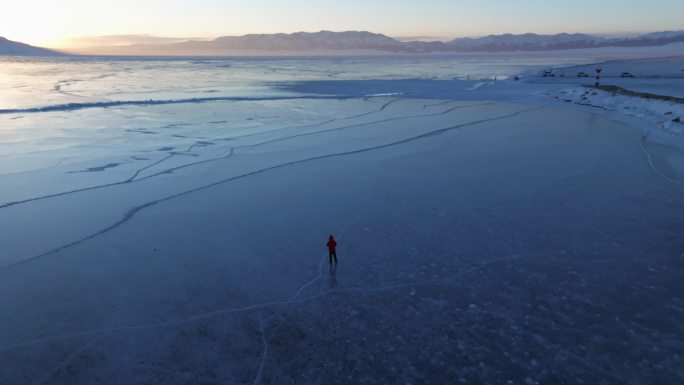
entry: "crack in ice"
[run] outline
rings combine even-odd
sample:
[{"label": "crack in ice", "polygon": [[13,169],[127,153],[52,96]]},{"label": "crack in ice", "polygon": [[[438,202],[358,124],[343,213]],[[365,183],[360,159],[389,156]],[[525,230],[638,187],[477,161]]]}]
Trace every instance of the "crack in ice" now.
[{"label": "crack in ice", "polygon": [[93,343],[86,343],[81,345],[81,346],[66,357],[58,362],[57,364],[53,365],[41,379],[36,382],[36,384],[44,384],[55,374],[69,365],[70,362],[79,354],[86,349],[90,347]]},{"label": "crack in ice", "polygon": [[[302,286],[287,302],[291,303],[296,300],[303,291],[322,277],[323,273],[323,268],[325,260],[326,254],[324,254],[320,261],[318,274],[311,280]],[[357,215],[338,235],[338,239],[342,239],[347,230],[354,224],[356,223],[361,216],[366,210],[361,210]]]},{"label": "crack in ice", "polygon": [[263,350],[262,357],[258,372],[253,384],[257,385],[260,383],[264,368],[266,363],[268,351],[268,343],[266,338],[266,334],[265,327],[261,312],[260,311],[258,318],[261,331]]},{"label": "crack in ice", "polygon": [[[122,225],[132,219],[136,214],[145,209],[161,203],[231,182],[274,170],[305,163],[320,160],[363,153],[391,147],[443,134],[454,130],[499,120],[508,119],[530,111],[539,109],[545,107],[538,107],[525,109],[501,116],[473,121],[426,132],[422,134],[392,142],[360,149],[345,151],[337,153],[327,154],[282,163],[234,176],[165,197],[151,201],[129,209],[120,220],[110,225],[103,229],[82,238],[35,256],[1,267],[0,270],[2,270],[36,260],[77,245],[106,233]],[[126,182],[119,182],[116,184],[122,184]]]},{"label": "crack in ice", "polygon": [[0,109],[0,114],[37,113],[70,111],[97,108],[104,108],[128,106],[148,106],[178,104],[206,103],[210,102],[231,101],[237,102],[250,101],[270,101],[293,100],[343,100],[352,99],[355,97],[342,95],[330,96],[314,96],[309,95],[305,96],[289,96],[251,97],[215,97],[199,98],[177,99],[160,99],[111,101],[103,102],[77,103],[70,103],[28,108]]},{"label": "crack in ice", "polygon": [[[225,159],[233,155],[233,151],[238,148],[255,147],[287,140],[304,136],[320,134],[351,128],[355,128],[378,123],[407,118],[436,116],[449,113],[456,109],[474,107],[492,103],[480,103],[472,105],[459,106],[449,110],[434,114],[420,115],[411,115],[403,117],[398,117],[359,124],[334,128],[287,136],[258,143],[249,145],[243,145],[231,147],[228,155],[185,164],[155,173],[142,178],[136,179],[139,174],[143,171],[161,163],[178,154],[173,153],[163,159],[137,170],[132,177],[122,181],[115,182],[56,193],[0,204],[0,209],[42,200],[88,191],[112,187],[125,184],[137,182],[152,178],[164,174],[168,174],[181,169]],[[307,125],[303,127],[314,127],[330,123],[335,121],[352,119],[380,112],[399,99],[395,99],[384,104],[380,109],[363,114],[342,118],[334,119],[311,125]],[[277,131],[281,131],[283,129],[277,129],[271,131],[246,135],[242,137],[252,136]],[[193,144],[190,149],[195,145]]]},{"label": "crack in ice", "polygon": [[643,135],[639,141],[641,150],[645,154],[649,164],[651,168],[657,175],[671,183],[681,186],[684,186],[684,182],[670,177],[664,174],[656,165],[651,154],[648,151],[645,146],[645,142],[649,134],[648,133]]},{"label": "crack in ice", "polygon": [[[499,262],[522,258],[521,254],[512,254],[482,262],[474,267],[457,273],[453,275],[399,284],[388,285],[376,288],[354,287],[324,290],[310,296],[298,299],[292,299],[284,301],[273,301],[237,308],[222,309],[211,312],[197,314],[183,319],[152,324],[125,326],[90,330],[47,337],[1,346],[0,353],[11,350],[74,338],[86,337],[110,333],[143,330],[179,326],[196,321],[210,318],[221,315],[247,312],[277,306],[287,306],[297,303],[302,303],[322,297],[333,293],[358,292],[369,294],[395,290],[424,285],[451,281],[480,270],[489,265]],[[544,253],[528,253],[528,257]]]}]

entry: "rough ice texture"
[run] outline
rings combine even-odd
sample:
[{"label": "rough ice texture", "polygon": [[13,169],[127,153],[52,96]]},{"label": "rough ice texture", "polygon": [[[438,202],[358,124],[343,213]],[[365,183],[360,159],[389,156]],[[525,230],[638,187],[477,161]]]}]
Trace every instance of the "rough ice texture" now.
[{"label": "rough ice texture", "polygon": [[[0,115],[12,142],[0,179],[0,309],[0,384],[285,384],[290,383],[429,384],[675,384],[683,382],[683,259],[684,204],[680,171],[668,156],[673,150],[650,142],[639,130],[597,114],[605,111],[555,101],[538,91],[568,86],[483,82],[366,82],[335,82],[343,99],[229,100],[43,112],[26,110],[17,121],[12,114]],[[288,92],[303,91],[320,96],[331,90],[321,83],[288,84]],[[325,244],[328,233],[337,235],[339,265],[328,266]],[[39,126],[38,122],[51,122],[27,140],[20,127]],[[389,97],[364,97],[384,93],[401,94]]]}]

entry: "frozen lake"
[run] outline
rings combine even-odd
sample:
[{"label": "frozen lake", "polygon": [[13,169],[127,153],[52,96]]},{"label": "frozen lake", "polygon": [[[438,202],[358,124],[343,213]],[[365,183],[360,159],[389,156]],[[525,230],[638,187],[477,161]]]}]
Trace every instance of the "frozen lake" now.
[{"label": "frozen lake", "polygon": [[[0,384],[537,384],[676,384],[684,382],[684,240],[684,185],[681,172],[670,160],[678,150],[649,142],[639,129],[587,110],[567,107],[544,94],[544,85],[492,80],[539,67],[578,64],[582,58],[507,63],[436,59],[404,60],[192,60],[2,59],[0,106],[0,332]],[[328,265],[325,243],[330,232],[338,238],[338,266]]]}]

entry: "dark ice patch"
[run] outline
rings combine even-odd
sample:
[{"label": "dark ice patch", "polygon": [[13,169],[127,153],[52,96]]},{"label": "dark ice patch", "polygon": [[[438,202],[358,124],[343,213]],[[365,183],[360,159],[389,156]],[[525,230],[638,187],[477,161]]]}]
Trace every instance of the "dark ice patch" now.
[{"label": "dark ice patch", "polygon": [[137,128],[139,129],[126,129],[126,131],[132,133],[151,134],[156,134],[158,133],[147,129],[141,128]]},{"label": "dark ice patch", "polygon": [[106,170],[106,169],[115,167],[121,164],[122,163],[110,163],[102,166],[92,167],[85,170],[75,171],[71,171],[67,173],[76,173],[97,172],[101,172]]}]

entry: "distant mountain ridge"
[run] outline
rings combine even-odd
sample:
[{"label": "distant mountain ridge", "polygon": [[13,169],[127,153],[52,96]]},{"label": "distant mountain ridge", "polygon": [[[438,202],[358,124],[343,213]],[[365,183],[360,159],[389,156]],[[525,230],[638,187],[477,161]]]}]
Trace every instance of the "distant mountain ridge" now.
[{"label": "distant mountain ridge", "polygon": [[674,31],[653,33],[631,38],[608,38],[583,34],[572,34],[564,33],[553,35],[521,34],[492,35],[479,38],[461,38],[446,42],[435,41],[431,42],[419,41],[402,42],[384,35],[365,31],[351,31],[341,32],[321,31],[319,32],[300,32],[289,34],[252,34],[240,36],[226,36],[207,41],[191,41],[167,44],[128,46],[129,52],[141,54],[181,54],[185,55],[210,54],[287,54],[291,53],[310,54],[323,53],[327,54],[344,53],[352,51],[363,53],[396,53],[400,54],[478,52],[534,51],[611,47],[628,47],[655,46],[680,42],[684,42],[684,31]]},{"label": "distant mountain ridge", "polygon": [[467,52],[492,52],[515,51],[535,51],[576,49],[610,47],[635,47],[658,46],[674,43],[684,42],[684,31],[667,31],[645,34],[640,36],[627,38],[608,38],[583,34],[570,34],[564,33],[552,35],[523,34],[519,35],[506,34],[502,35],[494,35],[478,38],[459,38],[447,43],[458,51]]},{"label": "distant mountain ridge", "polygon": [[[73,52],[80,53],[106,55],[149,55],[197,56],[250,55],[283,56],[288,55],[411,54],[487,52],[540,51],[578,49],[609,47],[637,47],[660,46],[668,44],[684,42],[684,31],[670,31],[651,33],[629,38],[611,38],[580,34],[561,33],[554,35],[520,34],[493,35],[477,38],[459,38],[448,42],[434,41],[413,41],[403,42],[384,35],[365,31],[349,31],[341,32],[322,31],[318,32],[307,32],[268,34],[252,34],[240,36],[226,36],[207,41],[199,41],[191,40],[183,42],[96,47]],[[63,53],[0,38],[0,55],[55,56]]]},{"label": "distant mountain ridge", "polygon": [[0,37],[0,55],[15,56],[59,56],[63,55],[62,53],[55,51],[43,48],[36,47],[26,44],[14,41],[9,40],[3,37]]},{"label": "distant mountain ridge", "polygon": [[365,31],[351,31],[341,32],[321,31],[314,33],[300,32],[289,34],[253,34],[241,36],[227,36],[217,38],[212,42],[222,47],[248,49],[252,47],[258,47],[262,49],[314,50],[327,49],[333,50],[346,49],[401,49],[403,43],[381,34],[377,34]]},{"label": "distant mountain ridge", "polygon": [[381,34],[364,31],[351,31],[341,32],[321,31],[312,33],[308,32],[265,34],[251,34],[240,36],[226,36],[207,41],[190,41],[168,44],[144,44],[121,47],[109,47],[105,52],[115,54],[123,51],[127,54],[154,54],[199,55],[226,54],[267,55],[271,54],[284,55],[295,53],[306,54],[346,52],[352,51],[363,52],[394,53],[411,53],[415,51],[411,46]]},{"label": "distant mountain ridge", "polygon": [[599,44],[607,40],[604,38],[583,34],[570,34],[564,33],[553,35],[539,35],[531,33],[526,34],[516,35],[511,34],[493,35],[477,38],[460,38],[452,40],[448,44],[458,50],[467,51],[473,51],[530,50],[565,49]]}]

